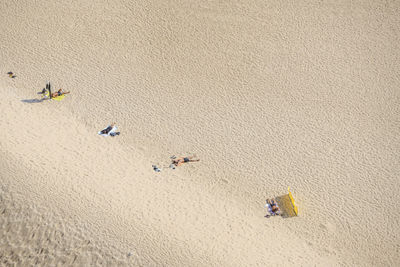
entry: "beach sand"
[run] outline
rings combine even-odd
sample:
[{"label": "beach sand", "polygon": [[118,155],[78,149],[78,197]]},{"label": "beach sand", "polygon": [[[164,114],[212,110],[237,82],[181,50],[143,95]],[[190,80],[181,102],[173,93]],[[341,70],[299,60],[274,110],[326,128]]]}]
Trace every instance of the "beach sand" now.
[{"label": "beach sand", "polygon": [[[125,266],[400,266],[400,198],[399,194],[400,152],[400,3],[395,1],[317,1],[295,2],[267,1],[111,1],[33,1],[20,0],[0,3],[0,200],[0,265],[26,265]],[[36,99],[47,81],[71,93],[61,101]],[[265,199],[276,197],[285,212],[283,217],[266,218]],[[168,168],[172,156],[197,155],[201,162],[185,164],[174,170]],[[96,133],[115,120],[121,134],[117,137],[101,137]],[[294,216],[287,202],[288,185],[299,208],[299,216]],[[154,163],[163,170],[157,173],[151,168]],[[15,79],[7,77],[8,70],[15,72]]]}]

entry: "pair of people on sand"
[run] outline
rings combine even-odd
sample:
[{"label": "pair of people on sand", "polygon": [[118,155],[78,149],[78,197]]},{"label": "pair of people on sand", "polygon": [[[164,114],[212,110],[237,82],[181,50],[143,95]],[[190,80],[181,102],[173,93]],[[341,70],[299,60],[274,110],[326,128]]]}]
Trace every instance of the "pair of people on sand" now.
[{"label": "pair of people on sand", "polygon": [[47,91],[48,92],[49,99],[54,98],[67,94],[71,93],[68,91],[62,91],[64,90],[60,88],[57,92],[52,93],[51,90],[51,86],[50,82],[47,82],[46,84],[46,88],[42,88],[44,89],[40,93],[46,96]]},{"label": "pair of people on sand", "polygon": [[[67,94],[71,93],[68,91],[66,92],[62,90],[64,89],[60,89],[56,92],[55,93],[51,93],[51,98],[53,98]],[[44,94],[46,93],[46,89],[43,89],[41,93]]]}]

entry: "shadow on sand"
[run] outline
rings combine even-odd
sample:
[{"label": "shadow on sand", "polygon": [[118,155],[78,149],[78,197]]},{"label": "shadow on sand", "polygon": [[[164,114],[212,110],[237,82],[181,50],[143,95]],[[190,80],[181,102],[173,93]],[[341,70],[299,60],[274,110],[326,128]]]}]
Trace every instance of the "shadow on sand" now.
[{"label": "shadow on sand", "polygon": [[286,195],[283,195],[276,197],[275,198],[282,213],[282,218],[287,218],[296,217],[296,214],[294,210],[293,206],[289,197],[289,194],[284,194]]},{"label": "shadow on sand", "polygon": [[28,103],[40,103],[44,101],[46,99],[23,99],[25,100],[21,100],[21,102]]}]

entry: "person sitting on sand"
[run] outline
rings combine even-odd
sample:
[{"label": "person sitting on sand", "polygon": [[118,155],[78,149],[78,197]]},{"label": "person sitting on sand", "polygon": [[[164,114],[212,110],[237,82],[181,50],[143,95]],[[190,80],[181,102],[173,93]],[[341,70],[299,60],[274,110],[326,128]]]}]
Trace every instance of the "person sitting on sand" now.
[{"label": "person sitting on sand", "polygon": [[181,157],[173,160],[172,162],[175,166],[179,166],[185,163],[192,162],[197,162],[201,160],[199,159],[194,159],[193,160],[194,156],[190,156],[186,157]]},{"label": "person sitting on sand", "polygon": [[71,93],[68,91],[69,92],[65,92],[61,89],[60,89],[56,92],[51,94],[52,98],[53,98],[67,94]]},{"label": "person sitting on sand", "polygon": [[[273,197],[271,200],[269,199],[266,200],[266,207],[268,207],[269,211],[272,216],[279,215],[277,216],[281,215],[281,213],[280,209],[277,204],[277,203]],[[268,215],[264,216],[268,218],[270,216]]]}]

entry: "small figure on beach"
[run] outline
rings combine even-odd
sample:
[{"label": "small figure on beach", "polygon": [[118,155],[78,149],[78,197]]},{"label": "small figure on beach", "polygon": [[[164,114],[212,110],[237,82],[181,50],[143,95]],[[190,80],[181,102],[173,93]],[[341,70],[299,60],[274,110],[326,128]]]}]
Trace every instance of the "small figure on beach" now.
[{"label": "small figure on beach", "polygon": [[10,71],[11,72],[6,73],[8,74],[10,78],[14,78],[17,76],[15,75],[14,74],[14,73]]},{"label": "small figure on beach", "polygon": [[161,172],[161,169],[155,165],[152,165],[153,170],[156,172]]},{"label": "small figure on beach", "polygon": [[63,89],[60,88],[57,92],[51,94],[52,98],[53,98],[67,94],[71,93],[69,91],[65,92],[64,93]]},{"label": "small figure on beach", "polygon": [[115,125],[116,124],[115,122],[111,124],[102,130],[98,132],[99,135],[106,136],[110,136],[114,137],[115,136],[120,135],[120,132],[116,132],[117,128]]},{"label": "small figure on beach", "polygon": [[177,158],[172,160],[172,164],[176,166],[180,166],[185,163],[192,162],[197,162],[201,160],[199,159],[195,159],[194,160],[195,156],[186,156],[188,157],[183,157]]},{"label": "small figure on beach", "polygon": [[264,216],[267,218],[269,218],[271,216],[281,215],[281,212],[279,207],[275,199],[273,197],[271,200],[269,199],[266,200],[266,204],[265,207],[268,207],[268,212],[269,210],[270,215],[268,214]]},{"label": "small figure on beach", "polygon": [[109,134],[109,133],[115,125],[116,124],[115,122],[111,124],[107,127],[101,131],[99,132],[102,134]]}]

